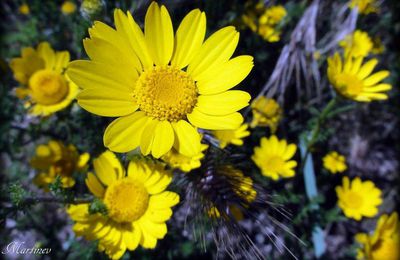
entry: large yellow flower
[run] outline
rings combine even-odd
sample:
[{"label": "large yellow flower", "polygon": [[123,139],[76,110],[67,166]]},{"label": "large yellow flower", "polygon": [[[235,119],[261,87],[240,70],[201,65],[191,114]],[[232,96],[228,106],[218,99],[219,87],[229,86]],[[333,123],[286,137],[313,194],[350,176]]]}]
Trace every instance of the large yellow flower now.
[{"label": "large yellow flower", "polygon": [[323,160],[323,164],[324,168],[334,174],[344,172],[347,168],[347,167],[344,155],[341,155],[335,151],[333,151],[324,156]]},{"label": "large yellow flower", "polygon": [[363,183],[359,177],[350,182],[349,177],[343,177],[343,186],[336,187],[336,191],[338,198],[338,205],[343,211],[346,217],[355,219],[359,221],[363,216],[368,217],[374,217],[378,212],[378,206],[382,203],[381,194],[381,190],[376,187],[374,183],[370,181],[364,181]]},{"label": "large yellow flower", "polygon": [[371,234],[362,233],[358,233],[355,237],[356,240],[361,246],[357,253],[357,259],[370,260],[396,260],[400,259],[400,249],[399,245],[400,241],[400,224],[397,212],[395,212],[389,215],[383,214],[378,220],[377,225],[375,231]]},{"label": "large yellow flower", "polygon": [[254,153],[252,159],[259,168],[260,168],[263,175],[271,178],[276,181],[281,177],[286,178],[293,177],[295,174],[294,167],[298,166],[296,160],[289,160],[296,154],[297,146],[294,144],[289,144],[284,140],[280,140],[274,135],[269,138],[263,137],[261,140],[261,146],[254,149]]},{"label": "large yellow flower", "polygon": [[243,144],[243,139],[251,134],[250,133],[247,129],[248,128],[248,124],[244,124],[239,127],[239,128],[231,130],[219,130],[213,131],[214,136],[218,139],[220,148],[224,149],[227,145],[232,144],[238,146],[242,146]]},{"label": "large yellow flower", "polygon": [[27,106],[31,107],[30,112],[35,115],[47,116],[68,106],[76,96],[78,92],[78,87],[74,84],[64,75],[64,71],[70,59],[69,52],[65,51],[55,52],[47,42],[41,42],[38,46],[36,50],[30,47],[22,49],[22,57],[11,59],[10,66],[14,74],[14,78],[22,85],[16,91],[17,96],[21,99],[28,98]]},{"label": "large yellow flower", "polygon": [[250,124],[250,127],[253,128],[258,126],[263,127],[267,126],[270,127],[272,133],[275,133],[280,120],[281,120],[283,111],[279,104],[273,99],[262,96],[252,101],[251,105],[253,116],[253,118]]},{"label": "large yellow flower", "polygon": [[360,102],[369,102],[375,100],[384,100],[388,98],[387,94],[385,92],[391,89],[391,84],[378,83],[389,76],[389,71],[380,71],[371,75],[370,74],[378,63],[377,59],[371,59],[363,65],[363,57],[355,58],[348,56],[343,61],[339,54],[336,52],[334,56],[328,58],[328,79],[338,93],[347,98]]},{"label": "large yellow flower", "polygon": [[159,164],[136,161],[130,161],[127,172],[112,152],[107,151],[93,161],[96,174],[88,173],[86,183],[90,191],[103,202],[107,209],[107,216],[97,213],[89,215],[89,204],[73,205],[68,208],[68,213],[75,222],[73,229],[78,236],[83,236],[88,240],[99,240],[98,248],[113,259],[119,259],[126,250],[134,250],[140,245],[145,248],[156,248],[157,240],[163,238],[167,232],[166,222],[172,215],[171,208],[179,202],[179,194],[165,190],[172,180],[172,175]]},{"label": "large yellow flower", "polygon": [[242,81],[252,69],[254,59],[250,56],[240,56],[230,59],[238,43],[239,33],[231,26],[223,28],[213,34],[203,43],[206,29],[206,21],[205,14],[197,9],[190,12],[180,24],[174,37],[172,23],[167,9],[153,2],[146,13],[144,34],[128,12],[126,16],[122,11],[117,9],[114,14],[116,30],[100,22],[96,22],[89,31],[90,39],[84,39],[84,46],[91,61],[74,61],[69,65],[68,74],[83,90],[78,97],[78,103],[88,111],[101,116],[119,117],[108,126],[104,135],[104,144],[111,150],[117,152],[128,152],[139,146],[144,155],[152,154],[156,159],[167,153],[173,147],[181,154],[191,157],[200,152],[200,136],[195,127],[212,130],[235,129],[243,122],[243,118],[237,111],[249,104],[250,96],[247,92],[230,89]]},{"label": "large yellow flower", "polygon": [[34,179],[34,183],[38,186],[48,191],[48,185],[54,182],[57,176],[60,176],[63,188],[68,188],[74,186],[75,181],[72,175],[75,171],[79,171],[85,168],[90,157],[88,153],[79,154],[75,146],[70,144],[71,145],[66,146],[60,141],[51,140],[46,144],[42,144],[36,147],[36,151],[35,156],[31,159],[30,163],[32,167],[39,171],[38,172]]},{"label": "large yellow flower", "polygon": [[196,156],[189,157],[179,153],[178,151],[173,148],[168,153],[161,157],[161,159],[167,163],[167,164],[173,168],[178,168],[184,172],[189,172],[194,169],[199,168],[201,165],[201,161],[204,157],[204,152],[208,147],[209,146],[205,144],[201,144],[201,149],[198,154],[194,155]]},{"label": "large yellow flower", "polygon": [[345,55],[347,56],[351,56],[355,58],[360,57],[366,57],[372,50],[374,45],[372,40],[369,36],[367,32],[364,32],[360,30],[356,30],[355,32],[351,34],[346,36],[343,40],[339,42],[339,44],[345,51]]},{"label": "large yellow flower", "polygon": [[349,3],[350,8],[358,8],[358,11],[363,14],[365,14],[374,13],[378,11],[376,0],[351,0],[350,5]]}]

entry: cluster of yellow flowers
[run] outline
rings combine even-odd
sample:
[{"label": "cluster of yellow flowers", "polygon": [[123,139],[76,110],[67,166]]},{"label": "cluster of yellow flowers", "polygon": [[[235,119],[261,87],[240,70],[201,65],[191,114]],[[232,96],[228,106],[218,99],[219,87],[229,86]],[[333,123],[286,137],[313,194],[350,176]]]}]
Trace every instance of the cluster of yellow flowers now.
[{"label": "cluster of yellow flowers", "polygon": [[249,10],[242,16],[242,20],[244,24],[248,27],[254,32],[261,36],[265,41],[272,42],[276,42],[280,40],[280,36],[281,32],[279,28],[279,25],[287,13],[285,8],[281,5],[278,5],[269,7],[265,7],[264,3],[260,2],[253,8]]},{"label": "cluster of yellow flowers", "polygon": [[[67,0],[63,2],[60,8],[61,12],[66,15],[74,14],[77,8],[76,4],[72,1]],[[27,3],[23,3],[25,4],[20,5],[18,9],[19,13],[25,15],[29,15],[31,11],[29,6]]]}]

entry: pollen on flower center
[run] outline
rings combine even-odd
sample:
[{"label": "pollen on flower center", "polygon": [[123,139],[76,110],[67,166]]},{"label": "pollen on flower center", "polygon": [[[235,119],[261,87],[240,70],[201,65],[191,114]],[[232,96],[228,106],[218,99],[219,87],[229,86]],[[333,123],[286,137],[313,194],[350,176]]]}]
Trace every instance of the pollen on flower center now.
[{"label": "pollen on flower center", "polygon": [[49,70],[39,70],[30,78],[29,83],[29,87],[31,91],[31,95],[34,101],[39,104],[48,105],[56,104],[66,96],[68,92],[68,86],[66,81],[64,77],[56,72]]},{"label": "pollen on flower center", "polygon": [[155,67],[150,70],[143,72],[137,82],[135,90],[134,97],[141,110],[146,113],[146,115],[160,120],[177,121],[184,118],[187,114],[191,113],[197,101],[197,88],[193,79],[184,71],[168,66],[163,67]]},{"label": "pollen on flower center", "polygon": [[265,162],[266,168],[267,169],[271,171],[279,172],[283,170],[285,164],[284,160],[280,157],[279,156],[275,156],[270,158]]},{"label": "pollen on flower center", "polygon": [[358,79],[356,75],[346,74],[339,74],[336,78],[338,88],[343,96],[353,97],[359,94],[363,91],[363,85],[362,81]]},{"label": "pollen on flower center", "polygon": [[357,209],[361,207],[363,203],[363,198],[357,193],[353,191],[349,191],[347,197],[346,203],[350,208]]},{"label": "pollen on flower center", "polygon": [[149,195],[145,187],[140,183],[136,181],[129,178],[126,178],[115,182],[108,187],[105,194],[104,202],[107,207],[108,211],[108,216],[112,218],[115,221],[121,223],[134,221],[140,218],[146,211],[148,207],[149,201]]}]

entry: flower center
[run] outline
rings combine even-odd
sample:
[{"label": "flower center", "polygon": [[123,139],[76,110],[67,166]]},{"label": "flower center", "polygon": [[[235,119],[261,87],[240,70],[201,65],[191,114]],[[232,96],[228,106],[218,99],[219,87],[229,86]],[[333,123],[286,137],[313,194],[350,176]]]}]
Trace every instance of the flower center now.
[{"label": "flower center", "polygon": [[140,183],[129,178],[126,178],[115,182],[108,187],[105,193],[104,202],[107,207],[108,211],[108,216],[112,218],[115,221],[120,223],[127,222],[131,222],[136,220],[140,218],[146,211],[148,207],[149,199],[149,195],[145,187]]},{"label": "flower center", "polygon": [[68,94],[68,84],[63,76],[53,71],[49,70],[40,70],[33,74],[33,75],[29,80],[29,85],[31,92],[32,99],[37,103],[45,105],[50,105],[58,103],[61,100]]},{"label": "flower center", "polygon": [[358,79],[355,75],[347,74],[343,73],[345,74],[339,74],[336,78],[336,84],[337,88],[341,94],[347,97],[354,97],[361,93],[363,89],[363,85],[362,81]]},{"label": "flower center", "polygon": [[265,162],[265,167],[268,171],[277,172],[281,172],[284,168],[285,163],[283,159],[281,157],[277,156],[272,156],[274,157],[268,158]]},{"label": "flower center", "polygon": [[197,101],[197,88],[193,79],[184,71],[168,66],[164,67],[154,67],[151,69],[142,73],[137,82],[135,90],[134,97],[139,106],[140,110],[144,111],[146,115],[160,120],[177,121],[184,118],[187,114],[191,113]]},{"label": "flower center", "polygon": [[361,208],[361,207],[363,203],[363,198],[357,193],[353,191],[349,191],[347,196],[346,203],[350,208],[357,209]]}]

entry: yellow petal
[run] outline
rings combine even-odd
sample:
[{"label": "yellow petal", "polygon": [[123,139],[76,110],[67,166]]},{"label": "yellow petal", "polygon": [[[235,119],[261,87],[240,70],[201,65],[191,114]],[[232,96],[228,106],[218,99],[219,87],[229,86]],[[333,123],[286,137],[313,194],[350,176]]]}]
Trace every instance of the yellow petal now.
[{"label": "yellow petal", "polygon": [[131,230],[133,231],[125,231],[123,235],[124,239],[124,243],[125,243],[127,248],[132,251],[136,249],[139,244],[141,237],[141,233],[139,230],[135,229]]},{"label": "yellow petal", "polygon": [[363,82],[365,86],[371,86],[378,83],[379,82],[384,79],[388,77],[390,73],[389,71],[380,71],[378,72],[373,74],[364,80],[364,82]]},{"label": "yellow petal", "polygon": [[106,88],[86,88],[78,94],[77,99],[80,106],[86,110],[94,114],[102,116],[116,117],[128,115],[134,112],[138,109],[138,106],[131,95],[129,95],[125,92],[122,92],[114,89]]},{"label": "yellow petal", "polygon": [[[108,151],[106,151],[97,158],[93,160],[93,165],[97,176],[103,184],[108,186],[112,184],[117,178],[117,172],[114,166],[115,162],[111,161],[110,162],[110,157],[114,157],[114,159],[112,160],[118,160],[115,156],[112,152]],[[119,161],[116,163],[120,165]]]},{"label": "yellow petal", "polygon": [[158,239],[161,239],[166,235],[167,231],[167,227],[165,223],[154,223],[144,218],[140,220],[140,223],[141,227],[145,233],[150,235]]},{"label": "yellow petal", "polygon": [[167,9],[163,6],[160,8],[156,2],[152,2],[146,14],[145,19],[145,37],[147,45],[149,49],[150,54],[155,64],[161,66],[168,64],[172,56],[174,45],[174,38],[172,22],[169,14]]},{"label": "yellow petal", "polygon": [[381,83],[383,84],[379,84],[374,86],[364,88],[364,91],[367,92],[376,92],[387,91],[391,89],[393,87],[389,84]]},{"label": "yellow petal", "polygon": [[236,90],[227,91],[219,94],[213,95],[199,95],[196,107],[201,112],[208,115],[215,115],[219,116],[231,114],[245,107],[249,104],[251,97],[247,92]]},{"label": "yellow petal", "polygon": [[159,194],[153,195],[152,195],[149,200],[149,207],[155,210],[158,209],[164,209],[172,207],[179,203],[180,199],[178,194],[174,192],[166,191],[163,192]]},{"label": "yellow petal", "polygon": [[147,155],[150,154],[153,146],[153,144],[155,133],[156,128],[159,122],[158,120],[150,119],[149,120],[147,124],[142,133],[140,140],[140,148],[143,155]]},{"label": "yellow petal", "polygon": [[357,74],[359,79],[363,79],[367,77],[367,76],[371,74],[371,73],[374,69],[378,62],[378,60],[377,59],[373,59],[371,60],[370,60],[361,67],[359,73]]},{"label": "yellow petal", "polygon": [[179,153],[189,157],[191,157],[199,153],[201,148],[201,136],[194,127],[184,120],[181,120],[177,122],[172,124],[175,134],[175,142],[174,147]]},{"label": "yellow petal", "polygon": [[225,130],[236,129],[243,123],[243,118],[241,114],[236,112],[228,115],[222,116],[217,116],[207,115],[201,112],[195,107],[190,115],[189,113],[187,116],[191,124],[203,129],[212,130]]},{"label": "yellow petal", "polygon": [[167,153],[172,147],[174,143],[174,132],[170,122],[166,121],[161,121],[163,122],[159,122],[155,130],[154,140],[153,141],[152,148],[152,152],[153,157],[158,158]]},{"label": "yellow petal", "polygon": [[85,182],[89,190],[96,196],[100,198],[102,198],[104,194],[104,188],[93,173],[89,172],[86,179],[85,178]]},{"label": "yellow petal", "polygon": [[66,72],[70,79],[80,87],[83,88],[104,88],[115,89],[121,91],[126,91],[128,95],[132,95],[135,84],[137,78],[137,74],[130,68],[119,69],[107,64],[104,64],[91,61],[82,60],[78,60],[70,63]]},{"label": "yellow petal", "polygon": [[214,70],[210,70],[209,73],[204,73],[202,77],[198,79],[197,85],[199,90],[199,93],[205,95],[221,93],[222,92],[232,88],[237,85],[245,79],[250,72],[253,66],[253,57],[245,55],[234,58],[223,64]]},{"label": "yellow petal", "polygon": [[179,26],[176,33],[175,40],[175,51],[172,58],[171,63],[174,66],[178,68],[182,68],[188,65],[200,48],[203,42],[205,36],[206,28],[206,18],[205,13],[200,11],[199,9],[195,9],[186,15]]},{"label": "yellow petal", "polygon": [[70,55],[68,51],[61,51],[56,53],[55,54],[55,59],[54,66],[54,70],[59,73],[63,73],[68,64],[70,59]]},{"label": "yellow petal", "polygon": [[39,55],[45,62],[45,68],[49,69],[53,69],[55,64],[55,53],[48,42],[43,42],[38,45],[37,50]]},{"label": "yellow petal", "polygon": [[213,70],[230,59],[235,50],[238,43],[239,38],[239,34],[233,26],[228,26],[223,28],[219,30],[213,34],[205,41],[200,50],[190,63],[188,67],[187,72],[196,80],[209,70]]},{"label": "yellow petal", "polygon": [[106,129],[104,135],[104,145],[113,151],[118,152],[128,152],[134,149],[139,146],[142,133],[144,128],[147,124],[149,119],[145,116],[144,112],[139,111],[127,116],[121,117],[113,121]]}]

